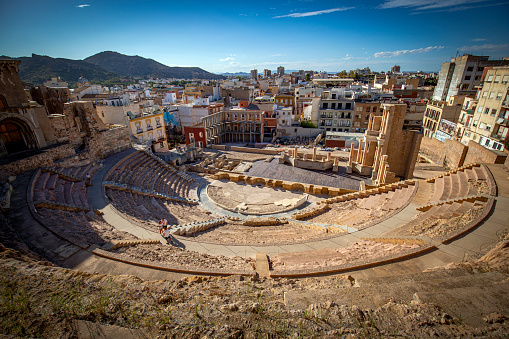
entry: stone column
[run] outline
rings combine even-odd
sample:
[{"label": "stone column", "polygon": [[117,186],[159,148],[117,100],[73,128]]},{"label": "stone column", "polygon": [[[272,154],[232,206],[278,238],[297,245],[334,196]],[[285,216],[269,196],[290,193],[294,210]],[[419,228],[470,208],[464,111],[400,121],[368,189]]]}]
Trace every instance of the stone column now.
[{"label": "stone column", "polygon": [[331,153],[329,152],[327,157],[327,161],[330,161],[331,159]]},{"label": "stone column", "polygon": [[370,114],[369,117],[368,127],[367,130],[370,131],[372,130],[373,114]]},{"label": "stone column", "polygon": [[363,146],[363,142],[362,138],[359,142],[359,147],[358,149],[356,162],[359,163],[361,162],[361,151]]},{"label": "stone column", "polygon": [[298,148],[296,145],[295,150],[294,158],[297,159],[298,157]]},{"label": "stone column", "polygon": [[351,147],[349,161],[349,167],[352,167],[353,164],[354,150],[355,147],[353,142],[351,145]]},{"label": "stone column", "polygon": [[316,147],[313,147],[313,159],[311,160],[316,161],[316,154],[317,150],[316,152]]}]

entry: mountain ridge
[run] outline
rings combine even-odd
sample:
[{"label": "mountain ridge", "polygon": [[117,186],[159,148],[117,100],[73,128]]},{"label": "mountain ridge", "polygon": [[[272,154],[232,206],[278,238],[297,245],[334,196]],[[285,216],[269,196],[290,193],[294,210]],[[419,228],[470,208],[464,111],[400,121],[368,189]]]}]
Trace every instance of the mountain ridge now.
[{"label": "mountain ridge", "polygon": [[[106,52],[101,52],[82,60],[78,60],[62,58],[55,58],[44,55],[38,55],[34,53],[30,56],[12,57],[1,54],[0,58],[15,60],[21,60],[19,67],[19,73],[22,81],[36,85],[40,85],[54,77],[59,77],[64,81],[68,82],[70,86],[74,86],[81,75],[93,83],[116,82],[120,82],[120,78],[130,76],[144,78],[152,77],[157,78],[200,79],[224,79],[224,76],[211,73],[204,70],[198,67],[169,67],[151,59],[147,59],[139,56],[129,56],[114,52],[114,58],[109,61],[105,67],[100,64],[104,63],[98,55]],[[117,60],[124,60],[127,58],[135,58],[133,63],[136,67],[136,72],[132,72],[133,66]],[[115,57],[117,61],[116,67],[117,72],[112,70],[115,65]],[[129,75],[130,71],[136,75]],[[122,65],[126,69],[122,71]]]},{"label": "mountain ridge", "polygon": [[173,78],[184,78],[191,79],[195,78],[206,79],[224,79],[223,76],[208,72],[198,67],[181,67],[177,66],[171,67],[152,59],[142,57],[137,55],[131,56],[112,51],[103,51],[88,57],[83,60],[87,62],[101,67],[109,71],[111,71],[123,76],[144,77]]}]

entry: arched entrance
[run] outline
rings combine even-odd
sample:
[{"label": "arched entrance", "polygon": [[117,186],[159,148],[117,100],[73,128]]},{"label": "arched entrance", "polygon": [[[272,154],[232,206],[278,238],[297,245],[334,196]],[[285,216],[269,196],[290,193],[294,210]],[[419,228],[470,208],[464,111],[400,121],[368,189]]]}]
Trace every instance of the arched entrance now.
[{"label": "arched entrance", "polygon": [[34,134],[29,125],[20,119],[12,118],[7,118],[0,121],[0,138],[3,148],[7,154],[15,153],[31,149],[37,148],[37,142]]}]

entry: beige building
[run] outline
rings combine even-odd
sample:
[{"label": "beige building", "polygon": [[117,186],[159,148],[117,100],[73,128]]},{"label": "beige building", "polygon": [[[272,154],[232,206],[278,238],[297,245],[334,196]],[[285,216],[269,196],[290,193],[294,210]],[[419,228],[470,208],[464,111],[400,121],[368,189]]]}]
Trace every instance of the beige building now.
[{"label": "beige building", "polygon": [[135,116],[140,114],[141,110],[139,104],[131,104],[133,105],[121,106],[99,105],[96,106],[96,110],[98,115],[102,120],[104,124],[109,125],[123,125],[127,126],[130,116]]},{"label": "beige building", "polygon": [[157,113],[150,115],[145,115],[138,117],[131,118],[129,121],[129,125],[132,135],[136,137],[140,143],[150,143],[153,148],[154,152],[168,152],[168,147],[164,122],[163,113]]},{"label": "beige building", "polygon": [[487,70],[481,89],[479,89],[477,103],[475,110],[470,110],[471,122],[465,130],[462,139],[462,143],[467,144],[470,139],[487,148],[498,150],[503,150],[509,134],[509,98],[508,94],[509,86],[509,66],[503,67],[495,67]]},{"label": "beige building", "polygon": [[454,123],[458,122],[461,114],[461,110],[465,97],[463,96],[452,96],[448,102],[442,101],[430,101],[427,106],[424,114],[423,123],[423,130],[424,136],[431,138],[435,137],[440,123],[442,119],[446,120],[450,122]]}]

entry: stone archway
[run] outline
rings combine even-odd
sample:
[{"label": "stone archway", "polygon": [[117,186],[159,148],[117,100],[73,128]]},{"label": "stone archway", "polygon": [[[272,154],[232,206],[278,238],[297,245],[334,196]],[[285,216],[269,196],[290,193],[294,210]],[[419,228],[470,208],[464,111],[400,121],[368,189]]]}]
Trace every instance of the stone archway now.
[{"label": "stone archway", "polygon": [[7,117],[7,118],[0,120],[0,145],[1,153],[5,154],[11,154],[31,149],[37,149],[38,147],[37,139],[31,127],[24,120],[13,117]]}]

